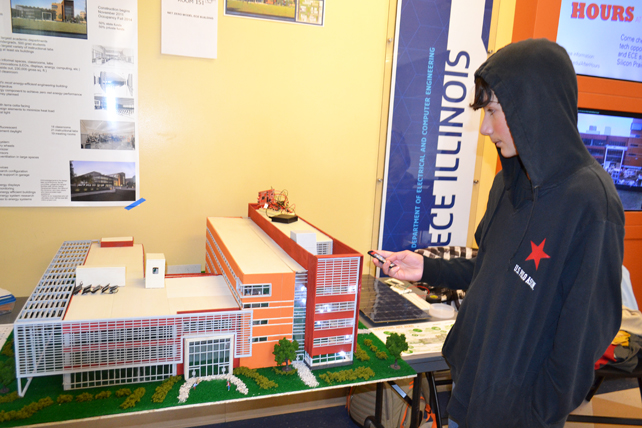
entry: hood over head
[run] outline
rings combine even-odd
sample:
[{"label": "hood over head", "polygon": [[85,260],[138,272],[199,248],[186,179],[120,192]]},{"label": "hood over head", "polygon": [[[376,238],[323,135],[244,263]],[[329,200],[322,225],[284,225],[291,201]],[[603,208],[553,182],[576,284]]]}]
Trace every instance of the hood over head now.
[{"label": "hood over head", "polygon": [[577,128],[577,115],[578,91],[576,75],[571,61],[565,49],[558,44],[545,39],[529,39],[508,45],[499,50],[477,69],[475,75],[485,80],[494,92],[503,110],[519,156],[505,159],[500,153],[506,188],[512,190],[514,203],[520,204],[515,199],[515,192],[525,195],[515,188],[526,189],[529,185],[524,169],[528,174],[533,188],[551,186],[593,161],[582,141]]}]

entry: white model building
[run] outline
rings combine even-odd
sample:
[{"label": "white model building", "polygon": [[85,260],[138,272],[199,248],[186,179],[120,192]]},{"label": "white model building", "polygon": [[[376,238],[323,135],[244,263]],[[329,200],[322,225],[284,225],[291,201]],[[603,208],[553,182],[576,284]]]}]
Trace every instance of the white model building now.
[{"label": "white model building", "polygon": [[[300,358],[313,368],[351,363],[356,341],[363,256],[301,219],[293,223],[273,223],[259,206],[249,204],[248,217],[207,219],[206,244],[206,274],[164,275],[164,258],[157,254],[147,259],[147,267],[164,277],[164,287],[146,288],[144,247],[129,240],[82,241],[64,242],[14,322],[14,342],[19,396],[24,396],[32,378],[38,376],[62,375],[65,390],[161,380],[181,373],[186,378],[232,372],[233,367],[244,366],[252,368],[274,366],[273,345],[284,337],[298,340]],[[125,268],[126,284],[118,284],[117,292],[73,293],[76,282],[76,268]],[[317,255],[312,254],[289,237],[293,230],[300,234],[317,234]],[[82,284],[105,287],[106,281],[99,284]]]}]

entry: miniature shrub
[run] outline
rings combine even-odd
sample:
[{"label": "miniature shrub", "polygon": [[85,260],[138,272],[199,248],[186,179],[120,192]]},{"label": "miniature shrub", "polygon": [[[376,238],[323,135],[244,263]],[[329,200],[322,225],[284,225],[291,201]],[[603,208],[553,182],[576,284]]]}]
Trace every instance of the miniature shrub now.
[{"label": "miniature shrub", "polygon": [[139,402],[144,395],[146,391],[145,388],[140,387],[142,388],[137,388],[134,392],[130,394],[127,398],[120,406],[120,408],[125,409],[133,407]]},{"label": "miniature shrub", "polygon": [[12,402],[19,398],[17,391],[15,391],[8,394],[1,396],[0,397],[0,403],[7,403]]},{"label": "miniature shrub", "polygon": [[6,341],[0,352],[0,354],[5,355],[12,358],[16,355],[14,353],[13,342],[14,344],[13,339]]},{"label": "miniature shrub", "polygon": [[16,378],[15,359],[11,358],[0,363],[0,384],[8,387]]},{"label": "miniature shrub", "polygon": [[242,375],[247,376],[249,372],[253,371],[252,370],[248,368],[243,366],[239,366],[239,367],[233,369],[233,374],[236,375]]},{"label": "miniature shrub", "polygon": [[376,353],[376,357],[382,360],[386,360],[388,357],[389,356],[385,353],[386,352],[380,351]]},{"label": "miniature shrub", "polygon": [[260,375],[256,370],[250,369],[246,367],[241,366],[234,369],[233,372],[234,375],[240,375],[248,377],[256,382],[260,389],[267,389],[276,388],[279,386],[275,382],[270,380],[264,376]]},{"label": "miniature shrub", "polygon": [[375,345],[371,345],[370,348],[371,351],[375,353],[378,352],[378,347]]},{"label": "miniature shrub", "polygon": [[58,404],[62,404],[67,403],[73,401],[73,396],[69,394],[62,394],[60,395],[59,395],[56,401]]},{"label": "miniature shrub", "polygon": [[95,398],[94,397],[92,394],[88,393],[83,393],[77,396],[76,397],[76,401],[79,402],[86,402],[91,401]]},{"label": "miniature shrub", "polygon": [[272,367],[273,372],[278,375],[285,376],[289,376],[297,373],[297,369],[292,369],[288,371],[284,371],[282,368],[276,367]]},{"label": "miniature shrub", "polygon": [[260,389],[264,389],[266,390],[279,387],[277,386],[279,385],[274,382],[263,376],[259,375],[256,379],[254,379]]},{"label": "miniature shrub", "polygon": [[354,370],[355,374],[357,377],[362,379],[367,380],[375,375],[374,371],[371,368],[367,367],[360,367]]},{"label": "miniature shrub", "polygon": [[13,420],[24,419],[30,418],[34,414],[40,410],[53,404],[54,404],[53,400],[49,397],[41,399],[37,402],[33,402],[25,406],[21,409],[17,411],[13,410],[8,412],[0,411],[0,422],[4,422]]},{"label": "miniature shrub", "polygon": [[350,381],[354,381],[360,378],[361,379],[367,380],[375,375],[374,371],[368,367],[359,367],[355,369],[351,369],[335,372],[327,372],[318,376],[327,383],[331,385],[338,382]]},{"label": "miniature shrub", "polygon": [[364,341],[364,345],[369,348],[372,344],[372,340],[370,339],[365,339]]},{"label": "miniature shrub", "polygon": [[7,412],[6,413],[3,409],[1,412],[0,410],[0,422],[5,422],[13,420],[15,418],[15,414],[17,413],[15,410]]},{"label": "miniature shrub", "polygon": [[3,409],[1,412],[0,410],[0,422],[5,422],[10,421],[13,419],[14,419],[16,413],[15,409],[14,411],[5,412]]},{"label": "miniature shrub", "polygon": [[95,399],[106,399],[110,397],[112,393],[111,391],[103,391],[97,394],[96,393]]},{"label": "miniature shrub", "polygon": [[123,388],[116,391],[115,396],[119,398],[125,397],[131,395],[132,391],[128,388]]},{"label": "miniature shrub", "polygon": [[369,361],[370,357],[368,356],[366,351],[362,349],[358,344],[356,347],[356,349],[354,355],[356,359],[360,360],[361,361]]},{"label": "miniature shrub", "polygon": [[154,393],[152,396],[152,401],[156,403],[162,403],[165,399],[167,395],[172,388],[174,384],[180,380],[180,376],[172,376],[164,381],[161,385],[156,388]]}]

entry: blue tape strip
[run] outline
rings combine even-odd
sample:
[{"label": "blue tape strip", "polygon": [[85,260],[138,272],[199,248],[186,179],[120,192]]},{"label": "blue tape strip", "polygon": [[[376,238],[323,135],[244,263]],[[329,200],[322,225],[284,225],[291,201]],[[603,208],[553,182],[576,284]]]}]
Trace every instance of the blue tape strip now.
[{"label": "blue tape strip", "polygon": [[138,200],[130,205],[124,208],[127,210],[130,210],[135,207],[146,201],[144,198],[142,198]]}]

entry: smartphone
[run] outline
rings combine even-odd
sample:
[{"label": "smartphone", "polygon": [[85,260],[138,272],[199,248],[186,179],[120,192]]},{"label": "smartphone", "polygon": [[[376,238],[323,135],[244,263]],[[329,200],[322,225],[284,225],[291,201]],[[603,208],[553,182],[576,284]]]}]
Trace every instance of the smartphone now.
[{"label": "smartphone", "polygon": [[[382,264],[386,262],[386,260],[384,257],[377,253],[371,250],[367,252],[370,256],[376,259],[382,263]],[[397,266],[393,263],[391,263],[390,266],[390,268],[396,267]]]}]

